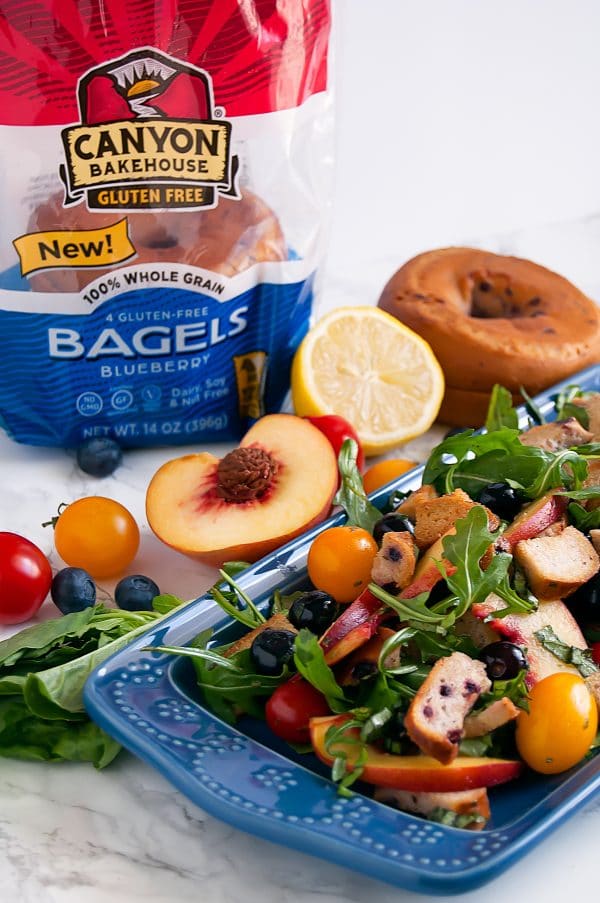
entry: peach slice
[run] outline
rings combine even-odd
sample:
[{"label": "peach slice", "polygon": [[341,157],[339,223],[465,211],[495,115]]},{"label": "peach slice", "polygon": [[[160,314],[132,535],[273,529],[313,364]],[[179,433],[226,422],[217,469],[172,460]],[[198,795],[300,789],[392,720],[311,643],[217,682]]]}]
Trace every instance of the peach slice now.
[{"label": "peach slice", "polygon": [[445,577],[438,567],[437,562],[442,566],[446,576],[452,576],[458,569],[446,559],[444,559],[443,546],[444,538],[455,533],[455,528],[451,527],[422,554],[416,568],[413,581],[400,594],[400,598],[410,599],[415,597],[421,593],[430,591],[439,582]]},{"label": "peach slice", "polygon": [[542,532],[560,519],[566,510],[569,501],[567,497],[554,494],[558,491],[554,490],[547,493],[535,501],[525,506],[509,526],[496,543],[496,548],[501,551],[511,552],[518,542],[536,537]]},{"label": "peach slice", "polygon": [[[443,765],[433,758],[421,755],[398,756],[381,751],[373,746],[368,746],[366,762],[360,780],[382,787],[389,787],[416,792],[433,791],[438,792],[466,790],[471,788],[488,787],[506,782],[519,776],[524,766],[519,761],[494,758],[458,757],[450,765]],[[318,759],[331,766],[334,757],[326,750],[325,735],[331,726],[339,727],[348,716],[313,717],[310,721],[311,742]],[[342,748],[347,757],[349,771],[359,755],[359,747],[355,744],[345,744],[342,740],[336,742],[335,751]]]},{"label": "peach slice", "polygon": [[366,587],[357,598],[342,613],[320,639],[320,644],[324,652],[326,663],[331,666],[335,664],[369,641],[376,633],[383,620],[394,613],[372,594]]},{"label": "peach slice", "polygon": [[587,649],[587,644],[575,619],[565,604],[560,599],[541,603],[537,611],[520,614],[510,614],[502,618],[494,618],[493,613],[506,607],[506,603],[492,592],[484,602],[473,605],[472,612],[475,617],[487,622],[488,626],[502,638],[526,648],[529,667],[525,677],[526,684],[529,689],[545,677],[559,671],[578,673],[574,666],[563,662],[546,649],[534,634],[544,627],[550,626],[555,634],[566,644],[583,649]]},{"label": "peach slice", "polygon": [[255,561],[324,519],[329,514],[338,479],[337,461],[331,445],[322,433],[308,421],[291,414],[272,414],[261,418],[246,434],[237,449],[220,459],[208,453],[186,455],[167,462],[153,476],[147,490],[146,511],[150,527],[164,543],[191,557],[216,566],[233,559]]}]

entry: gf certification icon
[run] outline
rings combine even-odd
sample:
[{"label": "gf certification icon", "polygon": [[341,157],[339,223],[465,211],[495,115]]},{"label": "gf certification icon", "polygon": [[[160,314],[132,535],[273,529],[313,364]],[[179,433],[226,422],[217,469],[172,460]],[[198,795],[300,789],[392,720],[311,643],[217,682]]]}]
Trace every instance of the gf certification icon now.
[{"label": "gf certification icon", "polygon": [[112,407],[115,411],[120,412],[127,410],[132,406],[134,399],[132,392],[126,388],[120,388],[115,390],[111,396],[110,402]]}]

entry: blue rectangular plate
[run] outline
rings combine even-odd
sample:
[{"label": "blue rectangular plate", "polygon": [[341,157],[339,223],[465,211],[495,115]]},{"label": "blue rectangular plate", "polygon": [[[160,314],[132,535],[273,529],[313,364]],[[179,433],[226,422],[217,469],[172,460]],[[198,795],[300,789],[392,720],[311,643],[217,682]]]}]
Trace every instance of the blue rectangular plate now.
[{"label": "blue rectangular plate", "polygon": [[[247,718],[234,729],[220,720],[204,707],[188,661],[142,651],[147,645],[184,645],[208,626],[227,632],[232,623],[208,597],[204,596],[175,613],[108,660],[90,676],[85,689],[85,703],[92,719],[134,753],[152,765],[196,804],[218,818],[248,832],[349,867],[401,887],[429,894],[461,893],[473,889],[501,873],[600,790],[600,757],[593,758],[562,775],[546,779],[532,774],[490,792],[493,819],[483,832],[471,832],[438,825],[384,806],[359,793],[349,799],[340,798],[324,767],[312,756],[298,756],[255,721]],[[340,513],[251,567],[239,577],[239,584],[265,609],[274,590],[293,591],[306,581],[306,558],[311,541],[321,530],[345,521]],[[553,416],[552,395],[574,381],[586,389],[600,390],[600,368],[594,366],[535,398],[545,416]],[[420,485],[423,467],[418,467],[374,493],[371,499],[382,508],[393,489],[410,490]],[[526,411],[521,409],[522,425],[526,425]]]}]

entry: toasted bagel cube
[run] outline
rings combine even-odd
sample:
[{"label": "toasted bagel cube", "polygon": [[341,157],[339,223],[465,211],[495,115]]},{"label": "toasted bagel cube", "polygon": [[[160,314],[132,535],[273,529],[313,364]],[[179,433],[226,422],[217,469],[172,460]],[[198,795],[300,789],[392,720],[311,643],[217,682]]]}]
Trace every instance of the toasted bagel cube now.
[{"label": "toasted bagel cube", "polygon": [[600,529],[593,529],[589,531],[590,540],[596,551],[600,554]]},{"label": "toasted bagel cube", "polygon": [[[596,459],[588,459],[588,475],[583,483],[583,488],[593,488],[600,487],[600,460]],[[600,507],[600,497],[598,498],[589,498],[582,503],[587,510],[593,510]]]},{"label": "toasted bagel cube", "polygon": [[372,565],[371,576],[373,582],[383,587],[393,583],[396,592],[403,589],[409,585],[413,577],[416,565],[416,556],[414,543],[411,534],[407,531],[389,531],[383,535],[381,547],[376,554]]},{"label": "toasted bagel cube", "polygon": [[539,600],[553,600],[565,598],[593,577],[600,568],[600,559],[592,543],[575,527],[569,526],[557,535],[531,538],[517,543],[514,552],[515,560],[524,572],[532,592]]},{"label": "toasted bagel cube", "polygon": [[437,498],[438,494],[436,490],[432,485],[424,484],[418,489],[410,493],[409,495],[395,510],[399,513],[404,515],[414,522],[416,515],[416,505],[421,500],[431,500]]},{"label": "toasted bagel cube", "polygon": [[564,420],[532,427],[520,436],[521,444],[528,446],[534,446],[552,452],[589,443],[593,438],[593,434],[584,428],[574,416]]},{"label": "toasted bagel cube", "polygon": [[490,808],[486,788],[479,788],[461,791],[449,792],[414,792],[392,788],[376,787],[374,794],[374,800],[393,806],[399,810],[427,816],[439,808],[454,812],[459,815],[469,815],[480,816],[481,820],[467,826],[473,830],[481,830],[490,818]]},{"label": "toasted bagel cube", "polygon": [[[456,489],[451,493],[443,495],[433,499],[420,498],[415,501],[415,540],[420,549],[428,548],[454,525],[457,520],[464,518],[476,504],[462,489]],[[490,531],[498,528],[500,522],[496,515],[486,509],[488,517],[488,524]]]},{"label": "toasted bagel cube", "polygon": [[466,738],[477,738],[485,735],[517,718],[520,711],[508,697],[504,697],[494,701],[486,708],[481,711],[469,714],[465,719],[464,726],[464,734]]},{"label": "toasted bagel cube", "polygon": [[456,652],[438,660],[412,700],[404,719],[404,725],[411,739],[425,755],[432,756],[443,764],[449,764],[457,757],[460,742],[464,735],[464,720],[481,694],[490,690],[491,686],[484,664],[460,652]]}]

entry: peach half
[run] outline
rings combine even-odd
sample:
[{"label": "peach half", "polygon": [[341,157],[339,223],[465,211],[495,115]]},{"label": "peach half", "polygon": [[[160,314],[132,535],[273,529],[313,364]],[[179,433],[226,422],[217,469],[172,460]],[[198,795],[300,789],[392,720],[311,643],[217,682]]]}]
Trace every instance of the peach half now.
[{"label": "peach half", "polygon": [[237,448],[221,459],[207,453],[186,455],[167,462],[155,473],[147,489],[146,512],[151,529],[164,543],[191,557],[216,566],[228,560],[255,561],[324,519],[330,510],[338,479],[337,461],[331,445],[322,433],[308,421],[291,414],[265,415],[248,431]]}]

